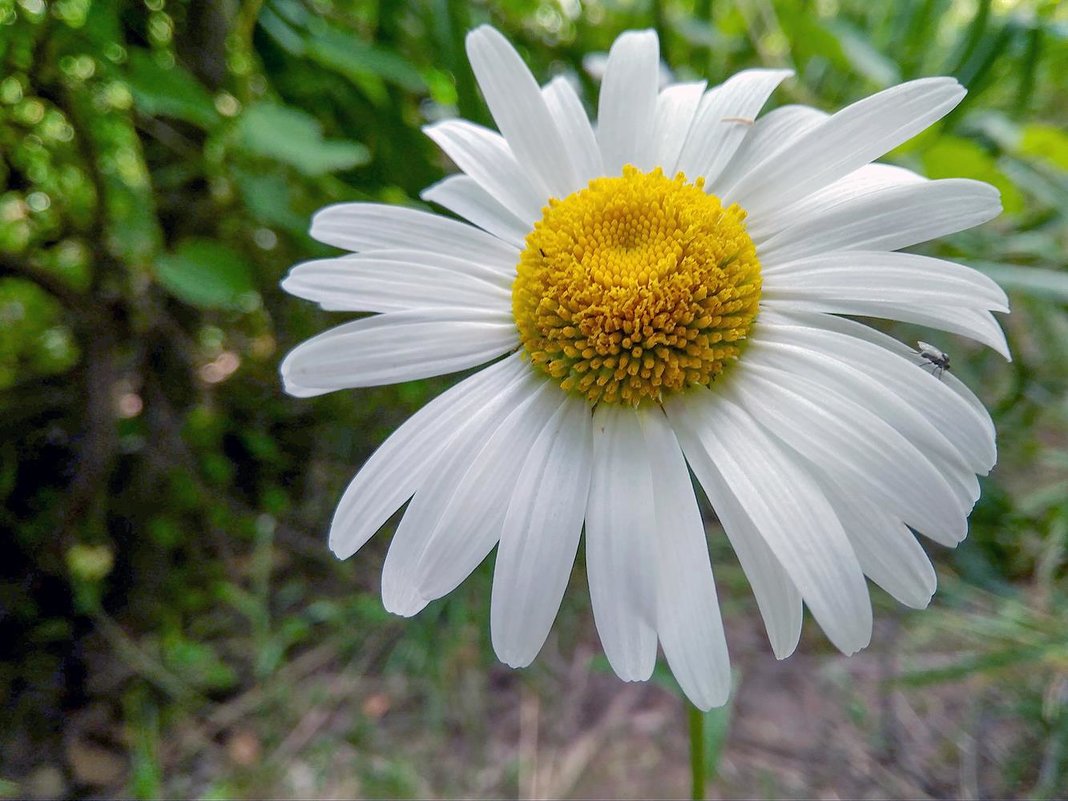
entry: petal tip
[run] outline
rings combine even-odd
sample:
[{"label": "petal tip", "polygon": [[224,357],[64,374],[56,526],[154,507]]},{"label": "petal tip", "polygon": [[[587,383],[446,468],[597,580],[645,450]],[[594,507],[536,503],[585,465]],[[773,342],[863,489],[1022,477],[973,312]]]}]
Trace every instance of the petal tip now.
[{"label": "petal tip", "polygon": [[356,553],[349,547],[343,547],[339,544],[335,543],[330,543],[329,548],[336,558],[340,561],[345,561]]},{"label": "petal tip", "polygon": [[852,635],[840,642],[834,642],[835,646],[846,656],[852,656],[867,648],[870,644],[872,636],[872,627],[868,626],[862,631],[853,632]]},{"label": "petal tip", "polygon": [[912,609],[921,610],[926,609],[930,604],[934,596],[933,590],[929,593],[925,590],[924,592],[906,600],[901,600],[905,605]]},{"label": "petal tip", "polygon": [[491,25],[487,24],[483,24],[474,28],[467,33],[465,37],[465,44],[468,50],[481,40],[487,37],[491,37],[503,39],[503,35],[495,28]]},{"label": "petal tip", "polygon": [[302,297],[298,289],[299,279],[294,274],[292,268],[289,273],[279,282],[279,287],[288,294],[298,297]]},{"label": "petal tip", "polygon": [[344,535],[341,527],[336,522],[332,524],[328,537],[328,546],[330,550],[338,560],[346,560],[355,554],[358,548],[353,546],[353,537]]},{"label": "petal tip", "polygon": [[731,682],[729,676],[726,683],[719,686],[708,688],[701,690],[683,688],[684,693],[689,701],[702,712],[706,713],[716,708],[720,708],[726,705],[730,698],[731,690]]},{"label": "petal tip", "polygon": [[389,613],[408,618],[412,617],[425,608],[429,601],[420,597],[417,593],[411,592],[405,593],[399,591],[389,592],[384,586],[382,596],[383,606]]},{"label": "petal tip", "polygon": [[782,661],[790,657],[795,652],[799,642],[799,638],[789,642],[771,642],[771,646],[773,654],[778,661]]},{"label": "petal tip", "polygon": [[528,667],[532,662],[534,658],[519,654],[503,654],[497,651],[498,658],[511,669],[522,669]]},{"label": "petal tip", "polygon": [[657,55],[659,59],[659,39],[658,35],[654,29],[646,28],[648,29],[631,30],[625,31],[618,36],[614,41],[610,49],[610,54],[618,48],[634,47],[639,48],[655,48]]},{"label": "petal tip", "polygon": [[304,387],[283,377],[283,389],[285,393],[292,397],[299,398],[311,398],[326,394],[332,390],[320,388]]}]

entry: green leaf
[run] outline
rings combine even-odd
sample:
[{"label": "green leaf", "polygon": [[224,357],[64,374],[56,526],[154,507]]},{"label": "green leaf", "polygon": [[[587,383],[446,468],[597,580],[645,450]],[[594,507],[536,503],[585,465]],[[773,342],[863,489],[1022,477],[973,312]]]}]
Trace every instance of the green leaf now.
[{"label": "green leaf", "polygon": [[303,38],[269,7],[263,7],[258,20],[258,25],[271,36],[277,44],[291,54],[300,57],[305,56],[306,46]]},{"label": "green leaf", "polygon": [[972,262],[971,265],[991,278],[1008,292],[1015,292],[1031,296],[1041,300],[1059,303],[1068,303],[1068,273],[1040,268],[1008,265],[985,262]]},{"label": "green leaf", "polygon": [[837,36],[843,56],[856,72],[879,86],[884,87],[901,82],[901,74],[896,64],[876,49],[857,28],[846,22],[831,20],[827,26]]},{"label": "green leaf", "polygon": [[294,211],[293,206],[292,188],[282,175],[274,173],[253,173],[235,169],[234,176],[248,210],[258,219],[266,224],[279,227],[291,233],[302,235],[306,233],[308,225],[307,217]]},{"label": "green leaf", "polygon": [[188,239],[181,243],[173,253],[165,254],[157,259],[155,266],[157,280],[169,292],[182,301],[201,308],[229,309],[246,311],[257,306],[258,298],[254,285],[252,268],[241,256],[228,247],[207,239]]},{"label": "green leaf", "polygon": [[848,64],[842,44],[836,34],[812,15],[790,7],[784,7],[780,12],[780,21],[790,44],[791,51],[799,63],[805,63],[817,56],[839,66],[846,67]]},{"label": "green leaf", "polygon": [[150,116],[166,116],[182,120],[204,128],[211,128],[221,119],[208,92],[193,75],[178,65],[164,67],[147,51],[135,47],[129,50],[127,80],[136,105],[144,113]]},{"label": "green leaf", "polygon": [[988,30],[980,39],[973,53],[955,74],[959,81],[968,90],[968,94],[954,111],[953,116],[959,118],[963,109],[975,102],[978,98],[993,82],[995,73],[993,68],[997,61],[1007,53],[1013,52],[1014,40],[1025,31],[1018,22],[1011,20],[997,29]]},{"label": "green leaf", "polygon": [[674,32],[690,45],[701,47],[726,47],[725,37],[714,27],[706,21],[695,17],[687,16],[681,16],[673,25]]},{"label": "green leaf", "polygon": [[322,66],[331,69],[361,85],[366,76],[373,75],[411,92],[421,92],[426,90],[426,84],[418,70],[409,62],[397,53],[368,44],[352,37],[328,28],[318,32],[306,42],[307,55]]},{"label": "green leaf", "polygon": [[316,176],[365,164],[371,157],[366,147],[358,142],[343,140],[325,140],[317,120],[309,114],[291,107],[262,102],[248,107],[238,120],[237,129],[238,141],[248,153],[288,164],[306,175]]},{"label": "green leaf", "polygon": [[64,373],[78,362],[79,355],[78,344],[66,324],[67,320],[62,306],[57,300],[33,281],[20,278],[2,278],[0,282],[0,389],[5,389],[27,378]]},{"label": "green leaf", "polygon": [[1053,165],[1062,170],[1068,171],[1068,134],[1053,125],[1039,124],[1031,124],[1024,126],[1018,147],[1019,153],[1025,156],[1036,157]]},{"label": "green leaf", "polygon": [[194,688],[205,691],[217,691],[231,689],[238,682],[238,675],[232,667],[224,662],[210,643],[188,639],[176,632],[166,634],[161,643],[162,658],[166,667],[178,674]]},{"label": "green leaf", "polygon": [[1017,187],[999,168],[993,156],[978,144],[968,139],[944,134],[922,153],[926,175],[931,178],[968,178],[992,184],[999,190],[1004,208],[1007,213],[1014,214],[1024,210],[1023,196]]},{"label": "green leaf", "polygon": [[133,112],[120,103],[111,106],[100,103],[94,92],[71,92],[72,125],[85,137],[99,164],[111,166],[99,170],[103,204],[107,219],[107,244],[112,254],[139,270],[146,268],[156,256],[162,244],[163,235],[156,213],[156,200],[141,140],[134,123]]}]

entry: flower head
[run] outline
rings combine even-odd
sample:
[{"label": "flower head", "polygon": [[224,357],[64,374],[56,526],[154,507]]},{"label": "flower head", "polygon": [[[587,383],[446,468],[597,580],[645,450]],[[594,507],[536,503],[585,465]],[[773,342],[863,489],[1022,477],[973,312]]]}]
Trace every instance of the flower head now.
[{"label": "flower head", "polygon": [[935,590],[935,573],[914,532],[950,546],[964,538],[978,483],[996,460],[993,425],[978,400],[948,372],[934,373],[928,357],[842,314],[915,322],[976,339],[1009,356],[992,311],[1008,310],[1002,290],[979,273],[948,261],[894,251],[984,222],[1000,213],[997,190],[969,179],[929,181],[905,169],[872,162],[950,112],[965,92],[952,78],[927,78],[892,87],[831,115],[800,105],[759,112],[788,71],[749,69],[710,89],[702,82],[659,86],[658,41],[651,31],[622,34],[608,56],[594,129],[570,83],[559,78],[540,88],[513,48],[493,28],[481,27],[468,36],[468,55],[499,132],[454,119],[426,129],[460,170],[422,195],[465,221],[400,207],[363,203],[332,205],[314,217],[312,235],[351,254],[297,265],[282,285],[328,309],[379,313],[335,328],[293,349],[281,367],[287,392],[301,396],[428,377],[489,364],[410,417],[369,459],[342,497],[329,534],[331,547],[342,559],[353,554],[410,498],[382,569],[383,601],[389,610],[410,616],[453,589],[497,546],[491,609],[492,640],[499,657],[512,666],[529,665],[544,643],[563,596],[583,529],[593,613],[607,658],[622,679],[648,679],[660,647],[686,694],[703,709],[725,702],[731,679],[707,542],[689,471],[703,487],[751,584],[776,656],[787,657],[798,644],[804,603],[836,647],[849,654],[869,643],[872,616],[865,575],[906,605],[924,607]]}]

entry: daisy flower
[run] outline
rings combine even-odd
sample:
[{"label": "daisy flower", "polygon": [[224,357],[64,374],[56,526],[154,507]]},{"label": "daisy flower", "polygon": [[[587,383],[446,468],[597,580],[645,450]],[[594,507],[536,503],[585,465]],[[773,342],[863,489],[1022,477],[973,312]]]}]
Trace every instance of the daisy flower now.
[{"label": "daisy flower", "polygon": [[918,351],[844,315],[896,319],[971,337],[1009,356],[993,311],[1007,311],[1005,294],[987,277],[954,263],[898,250],[988,221],[1001,211],[997,190],[972,180],[928,180],[906,169],[872,162],[946,115],[966,93],[952,78],[925,78],[889,88],[832,114],[795,104],[759,113],[789,71],[751,68],[710,89],[703,81],[659,86],[658,39],[649,31],[624,33],[609,50],[594,126],[570,83],[559,77],[540,87],[512,46],[492,27],[469,33],[466,50],[498,132],[460,119],[431,124],[425,131],[462,171],[428,188],[422,197],[462,219],[370,202],[325,207],[313,219],[311,235],[350,254],[296,265],[282,286],[328,310],[374,312],[295,347],[280,367],[287,392],[299,396],[413,380],[487,365],[426,405],[381,445],[346,489],[331,525],[330,546],[340,559],[350,557],[409,499],[382,569],[385,608],[407,617],[457,587],[496,546],[491,605],[491,638],[498,657],[513,667],[528,665],[540,651],[558,611],[584,530],[585,560],[596,627],[609,663],[623,680],[648,680],[660,648],[686,695],[701,709],[724,703],[730,687],[729,661],[705,532],[690,472],[703,488],[749,580],[776,657],[786,658],[799,642],[804,604],[837,649],[849,654],[869,644],[873,615],[865,575],[909,607],[925,607],[935,590],[935,571],[914,533],[951,547],[964,538],[981,475],[996,462],[994,427],[982,404],[949,371],[939,375]]}]

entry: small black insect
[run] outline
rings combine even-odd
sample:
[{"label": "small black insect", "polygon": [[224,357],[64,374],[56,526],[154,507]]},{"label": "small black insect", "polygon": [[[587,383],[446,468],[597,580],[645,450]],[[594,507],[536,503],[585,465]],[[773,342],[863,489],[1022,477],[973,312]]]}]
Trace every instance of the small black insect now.
[{"label": "small black insect", "polygon": [[918,340],[917,345],[918,353],[926,362],[932,366],[932,373],[941,379],[943,371],[950,370],[950,358],[947,354],[930,344]]},{"label": "small black insect", "polygon": [[539,252],[542,258],[547,258],[547,255],[543,248],[539,248]]}]

